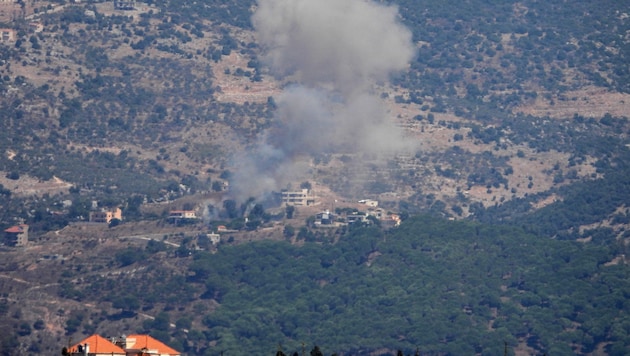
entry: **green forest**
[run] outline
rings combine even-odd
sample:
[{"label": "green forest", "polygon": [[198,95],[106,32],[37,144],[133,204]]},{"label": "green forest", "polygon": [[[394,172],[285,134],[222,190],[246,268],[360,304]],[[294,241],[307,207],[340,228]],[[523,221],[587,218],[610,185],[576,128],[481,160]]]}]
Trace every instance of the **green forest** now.
[{"label": "green forest", "polygon": [[497,355],[503,352],[505,340],[512,349],[522,340],[537,354],[562,355],[591,353],[603,341],[609,355],[625,355],[630,344],[629,269],[623,262],[613,263],[623,248],[613,240],[608,243],[592,244],[541,238],[516,227],[502,227],[469,222],[450,222],[429,216],[418,216],[407,220],[399,229],[385,232],[368,228],[354,229],[335,243],[307,243],[299,248],[288,243],[262,242],[221,248],[218,254],[198,253],[190,267],[190,282],[205,289],[204,296],[218,299],[221,307],[202,319],[208,330],[205,337],[218,342],[214,350],[224,350],[229,354],[259,354],[266,349],[270,355],[279,343],[287,350],[299,350],[303,342],[317,345],[327,352],[348,352],[355,355],[382,348],[403,350],[407,355],[417,349],[428,355]]}]

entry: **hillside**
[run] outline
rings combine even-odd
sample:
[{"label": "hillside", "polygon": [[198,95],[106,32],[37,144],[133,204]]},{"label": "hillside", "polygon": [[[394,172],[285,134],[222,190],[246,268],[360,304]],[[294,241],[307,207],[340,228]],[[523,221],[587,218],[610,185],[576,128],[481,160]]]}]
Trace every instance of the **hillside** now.
[{"label": "hillside", "polygon": [[[3,44],[2,90],[6,93],[2,103],[6,118],[1,171],[52,183],[54,176],[98,198],[104,194],[123,203],[132,193],[156,200],[176,183],[195,186],[206,191],[222,171],[238,169],[233,162],[273,124],[275,102],[283,87],[296,78],[271,76],[249,24],[249,5],[234,3],[233,19],[218,19],[222,6],[193,9],[169,2],[138,5],[132,13],[114,9],[111,2],[68,4],[39,2],[26,7],[24,20],[6,27],[15,27],[16,40]],[[432,4],[412,5],[399,3],[405,24],[411,29],[416,54],[406,71],[399,71],[391,83],[380,82],[372,89],[386,105],[387,115],[413,140],[418,148],[382,162],[353,150],[311,151],[296,157],[315,168],[292,179],[294,184],[307,180],[327,185],[341,197],[405,201],[416,210],[425,210],[439,200],[443,214],[459,217],[467,216],[470,203],[481,202],[484,206],[542,192],[593,175],[593,165],[601,156],[596,142],[624,141],[628,123],[623,117],[630,104],[624,86],[623,43],[612,39],[628,27],[624,15],[611,16],[591,33],[583,30],[588,23],[577,25],[562,6],[526,4],[496,7],[502,15],[486,21],[478,8],[465,16],[455,5],[452,14]],[[23,213],[10,208],[2,220],[22,217]],[[566,20],[553,21],[545,16],[556,11]],[[584,21],[596,21],[601,9],[594,10]],[[44,24],[42,32],[33,32],[32,21]],[[456,18],[449,27],[442,23],[451,17]],[[28,130],[32,135],[7,135]],[[416,17],[423,5],[427,7],[422,17]]]},{"label": "hillside", "polygon": [[[0,228],[28,223],[30,243],[25,247],[0,246],[0,326],[12,332],[2,336],[0,349],[5,354],[58,352],[66,343],[96,331],[110,337],[118,333],[149,332],[189,355],[258,347],[274,352],[278,342],[297,349],[301,342],[318,343],[330,352],[413,352],[420,342],[430,354],[486,354],[497,345],[478,345],[466,338],[486,337],[501,345],[507,338],[516,353],[622,354],[629,344],[622,300],[568,306],[558,283],[543,292],[516,279],[511,268],[534,263],[538,272],[553,269],[586,290],[584,298],[606,298],[592,290],[628,272],[624,255],[628,240],[630,97],[630,14],[620,2],[558,1],[426,1],[344,2],[323,0],[290,9],[277,0],[176,1],[160,0],[136,2],[134,10],[115,9],[112,0],[0,2],[0,117]],[[364,324],[369,306],[395,310],[389,323],[427,323],[427,316],[404,316],[412,294],[433,292],[399,284],[377,290],[368,279],[411,278],[437,265],[417,266],[406,258],[409,248],[387,243],[398,238],[413,246],[433,238],[416,233],[425,227],[466,229],[443,254],[461,257],[475,223],[488,230],[507,228],[504,244],[523,237],[538,261],[501,259],[503,284],[489,284],[485,297],[462,301],[468,322],[434,309],[428,314],[444,321],[431,337],[418,336],[407,327],[380,339],[369,329],[355,339],[343,333],[347,321]],[[351,237],[365,237],[344,224],[326,230],[313,224],[316,213],[327,210],[343,215],[363,208],[358,199],[375,199],[384,212],[398,214],[411,222],[404,233],[383,229],[356,268],[345,266],[334,273],[356,273],[357,280],[333,282],[347,292],[368,284],[364,294],[382,294],[388,297],[314,303],[325,294],[337,297],[325,258],[297,274],[282,275],[299,258],[350,253],[342,247]],[[235,271],[247,272],[248,265],[289,281],[310,280],[300,294],[286,285],[289,301]],[[318,203],[290,211],[278,205],[278,192],[310,187]],[[122,207],[125,219],[111,226],[86,223],[91,210]],[[576,311],[554,310],[562,325],[551,331],[542,327],[535,308],[550,308],[554,299]],[[195,210],[201,218],[188,224],[168,224],[169,210]],[[453,312],[449,293],[460,288],[465,295],[473,283],[462,276],[460,283],[438,293]],[[544,249],[571,251],[561,267],[541,254]],[[249,305],[259,294],[288,305],[287,309]],[[212,247],[205,235],[227,225],[221,244]],[[466,273],[449,257],[442,268],[451,276]],[[426,214],[448,227],[415,222],[413,216]],[[495,258],[494,242],[483,246],[483,262]],[[256,309],[254,321],[233,313],[240,308]],[[462,337],[441,331],[455,327],[475,331]],[[199,275],[206,266],[226,270],[225,275]],[[598,311],[615,320],[615,326],[602,326]],[[612,298],[627,292],[624,283],[611,289]],[[589,259],[588,269],[578,273],[574,262]],[[306,316],[329,327],[309,328]],[[540,282],[525,266],[520,276]],[[256,254],[274,256],[267,262],[254,258]]]}]

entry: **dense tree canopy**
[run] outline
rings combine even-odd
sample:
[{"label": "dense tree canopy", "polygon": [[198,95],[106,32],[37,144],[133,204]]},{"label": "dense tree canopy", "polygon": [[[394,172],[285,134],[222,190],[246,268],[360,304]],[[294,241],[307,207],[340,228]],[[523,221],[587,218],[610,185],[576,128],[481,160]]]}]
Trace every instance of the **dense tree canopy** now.
[{"label": "dense tree canopy", "polygon": [[222,248],[217,255],[197,254],[191,268],[191,282],[205,285],[206,293],[220,301],[221,306],[202,320],[218,347],[235,353],[273,350],[278,341],[295,351],[303,341],[313,342],[330,351],[358,352],[382,347],[405,350],[410,353],[418,347],[428,354],[496,354],[506,340],[512,348],[523,342],[537,352],[550,354],[563,349],[578,353],[589,353],[601,342],[614,340],[628,346],[629,339],[611,335],[609,320],[617,320],[622,326],[628,323],[626,294],[630,292],[630,284],[624,280],[629,268],[622,264],[611,264],[617,253],[617,245],[585,245],[573,242],[542,239],[519,229],[461,222],[456,223],[424,216],[407,220],[399,229],[384,234],[374,229],[355,229],[334,245],[307,244],[301,247],[279,242],[264,242]]}]

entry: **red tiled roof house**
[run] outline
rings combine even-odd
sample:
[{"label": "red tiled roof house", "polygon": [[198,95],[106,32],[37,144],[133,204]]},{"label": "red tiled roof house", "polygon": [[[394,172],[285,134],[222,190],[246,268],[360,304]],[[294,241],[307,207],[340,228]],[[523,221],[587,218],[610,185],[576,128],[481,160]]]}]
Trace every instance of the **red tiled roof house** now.
[{"label": "red tiled roof house", "polygon": [[158,340],[148,335],[137,334],[127,335],[124,341],[125,343],[125,349],[127,353],[127,356],[167,356],[181,356],[180,352],[177,351]]},{"label": "red tiled roof house", "polygon": [[177,351],[158,340],[148,335],[144,335],[136,334],[114,338],[113,342],[96,334],[94,334],[69,348],[64,355],[71,356],[181,356],[181,353]]},{"label": "red tiled roof house", "polygon": [[116,355],[125,356],[128,354],[122,348],[97,334],[94,334],[69,348],[67,356],[109,356]]},{"label": "red tiled roof house", "polygon": [[19,225],[13,226],[9,228],[4,230],[5,234],[5,241],[7,245],[14,246],[25,246],[28,242],[28,234],[29,226],[25,224],[21,224]]}]

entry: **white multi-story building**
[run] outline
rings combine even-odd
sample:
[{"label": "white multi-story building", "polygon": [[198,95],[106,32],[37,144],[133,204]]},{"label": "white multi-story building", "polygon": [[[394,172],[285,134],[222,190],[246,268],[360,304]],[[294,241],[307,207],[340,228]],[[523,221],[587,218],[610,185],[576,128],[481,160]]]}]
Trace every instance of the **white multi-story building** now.
[{"label": "white multi-story building", "polygon": [[315,204],[315,198],[310,193],[309,189],[302,189],[298,191],[282,191],[282,204],[289,206],[307,206]]}]

